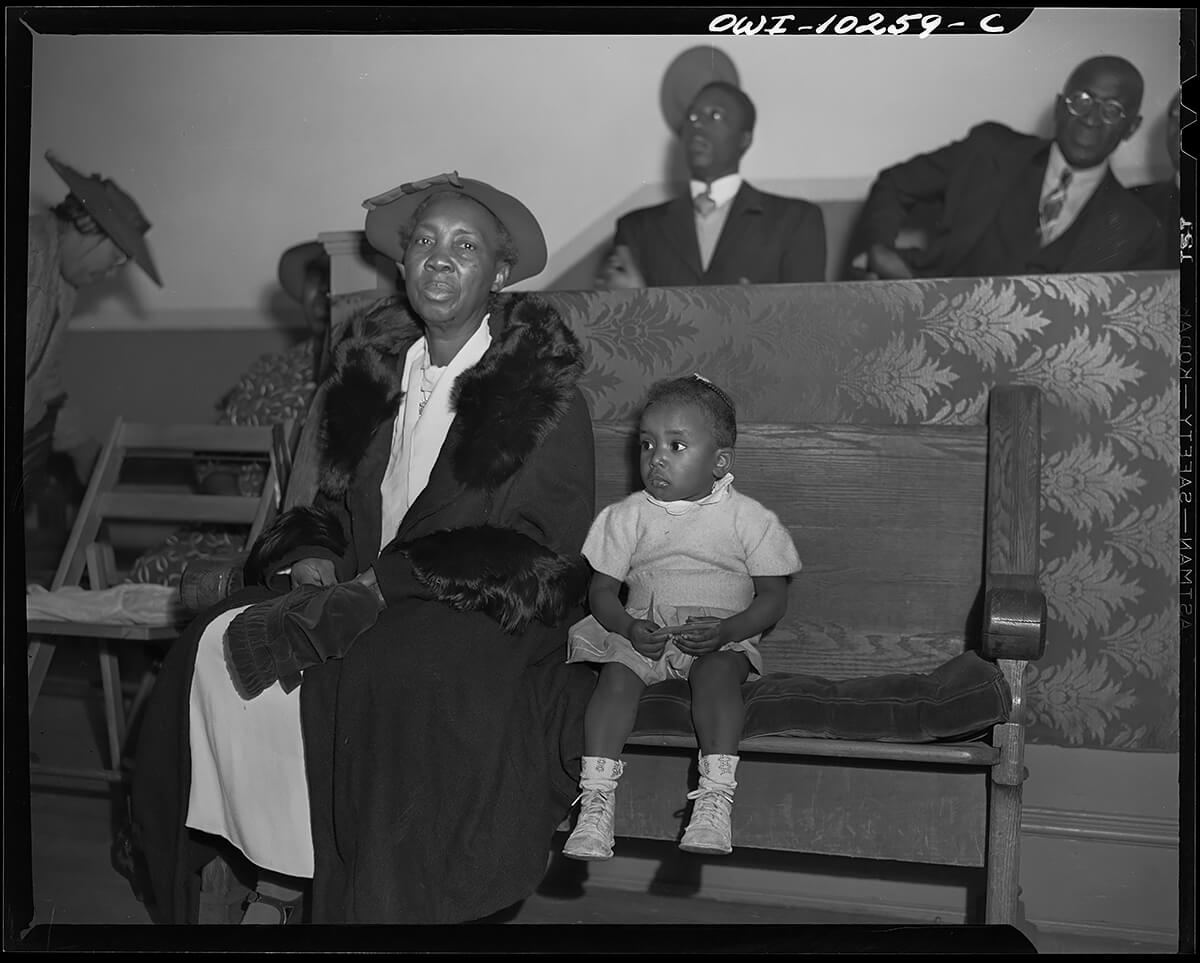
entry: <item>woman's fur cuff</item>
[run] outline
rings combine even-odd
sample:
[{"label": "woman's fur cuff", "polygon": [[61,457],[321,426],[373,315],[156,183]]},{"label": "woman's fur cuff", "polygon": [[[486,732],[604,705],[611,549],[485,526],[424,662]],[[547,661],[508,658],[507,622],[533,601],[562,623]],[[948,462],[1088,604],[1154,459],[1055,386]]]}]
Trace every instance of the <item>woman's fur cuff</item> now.
[{"label": "woman's fur cuff", "polygon": [[583,599],[590,576],[590,566],[582,555],[562,556],[515,530],[479,526],[433,533],[405,544],[400,549],[409,557],[417,580],[431,589],[437,599],[461,611],[482,611],[497,621],[507,632],[516,633],[535,620],[551,625],[560,624]]},{"label": "woman's fur cuff", "polygon": [[250,551],[244,566],[244,581],[246,585],[267,584],[267,579],[282,567],[296,560],[300,549],[323,548],[340,557],[346,552],[348,544],[340,522],[334,514],[308,506],[298,506],[282,513],[263,529]]}]

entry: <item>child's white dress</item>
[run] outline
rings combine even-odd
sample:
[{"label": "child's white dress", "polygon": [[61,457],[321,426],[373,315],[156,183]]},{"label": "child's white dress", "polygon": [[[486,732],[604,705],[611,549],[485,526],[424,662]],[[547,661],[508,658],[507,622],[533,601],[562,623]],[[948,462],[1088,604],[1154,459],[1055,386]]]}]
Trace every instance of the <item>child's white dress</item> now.
[{"label": "child's white dress", "polygon": [[[772,511],[732,488],[733,474],[726,474],[703,500],[663,502],[643,490],[601,510],[590,530],[582,550],[594,569],[628,585],[626,612],[637,618],[648,618],[660,626],[683,625],[689,616],[727,617],[747,609],[754,597],[754,576],[788,576],[802,567],[790,534]],[[591,615],[570,628],[567,662],[621,662],[637,674],[647,685],[671,678],[686,679],[694,659],[669,642],[659,660],[653,661],[638,653],[627,639],[606,629]],[[756,637],[724,645],[722,649],[744,652],[752,665],[751,680],[763,673]]]}]

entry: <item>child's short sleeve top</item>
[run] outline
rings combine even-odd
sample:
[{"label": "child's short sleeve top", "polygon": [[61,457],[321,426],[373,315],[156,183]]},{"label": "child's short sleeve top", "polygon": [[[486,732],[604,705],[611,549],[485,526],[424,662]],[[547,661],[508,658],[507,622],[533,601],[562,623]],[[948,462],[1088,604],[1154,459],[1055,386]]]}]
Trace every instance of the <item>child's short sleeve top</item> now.
[{"label": "child's short sleeve top", "polygon": [[790,533],[773,512],[729,486],[718,498],[685,505],[676,514],[641,490],[602,510],[593,523],[582,550],[594,569],[630,586],[630,604],[634,606],[636,597],[653,593],[660,602],[669,597],[673,605],[716,603],[714,595],[727,598],[727,608],[745,604],[753,596],[752,577],[789,575],[801,569],[801,563]]}]

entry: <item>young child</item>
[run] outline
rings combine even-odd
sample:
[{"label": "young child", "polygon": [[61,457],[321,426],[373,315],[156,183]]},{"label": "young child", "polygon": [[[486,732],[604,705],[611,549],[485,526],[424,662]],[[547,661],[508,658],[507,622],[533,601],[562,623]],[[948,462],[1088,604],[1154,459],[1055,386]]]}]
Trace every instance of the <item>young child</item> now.
[{"label": "young child", "polygon": [[[590,615],[571,628],[567,661],[602,663],[599,680],[586,712],[579,819],[562,852],[575,859],[594,860],[611,858],[616,785],[624,767],[619,757],[635,722],[640,698],[646,686],[671,678],[689,680],[694,725],[700,750],[698,791],[687,794],[696,804],[679,848],[693,853],[731,853],[731,811],[745,711],[741,683],[762,674],[762,661],[754,642],[785,612],[787,577],[801,568],[790,534],[772,511],[732,488],[736,421],[734,406],[725,392],[698,375],[655,383],[649,392],[640,420],[640,473],[645,489],[603,509],[590,529],[582,551],[595,570],[589,592]],[[629,589],[626,605],[618,599],[623,583]]]}]

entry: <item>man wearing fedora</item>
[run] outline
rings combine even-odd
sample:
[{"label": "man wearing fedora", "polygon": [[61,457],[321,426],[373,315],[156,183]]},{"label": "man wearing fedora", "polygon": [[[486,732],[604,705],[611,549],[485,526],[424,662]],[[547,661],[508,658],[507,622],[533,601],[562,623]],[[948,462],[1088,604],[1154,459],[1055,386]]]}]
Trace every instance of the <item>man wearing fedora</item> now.
[{"label": "man wearing fedora", "polygon": [[[598,287],[620,287],[787,283],[823,281],[825,273],[826,237],[821,208],[804,200],[773,195],[756,189],[739,174],[740,161],[752,142],[756,118],[755,105],[732,79],[718,79],[702,84],[681,111],[671,109],[672,100],[664,92],[663,105],[669,123],[680,139],[690,176],[689,192],[659,205],[633,211],[618,219],[612,251],[602,269]],[[689,83],[688,75],[676,70],[683,58],[669,71],[663,86]],[[706,64],[721,64],[709,57]]]},{"label": "man wearing fedora", "polygon": [[59,368],[65,332],[80,290],[117,274],[131,258],[161,287],[162,283],[144,238],[150,225],[134,200],[111,180],[96,175],[85,177],[47,151],[46,159],[68,186],[70,193],[48,213],[29,216],[25,374],[23,474],[26,486],[44,470],[52,449],[70,454],[80,481],[86,483],[100,445],[80,428],[67,404]]}]

